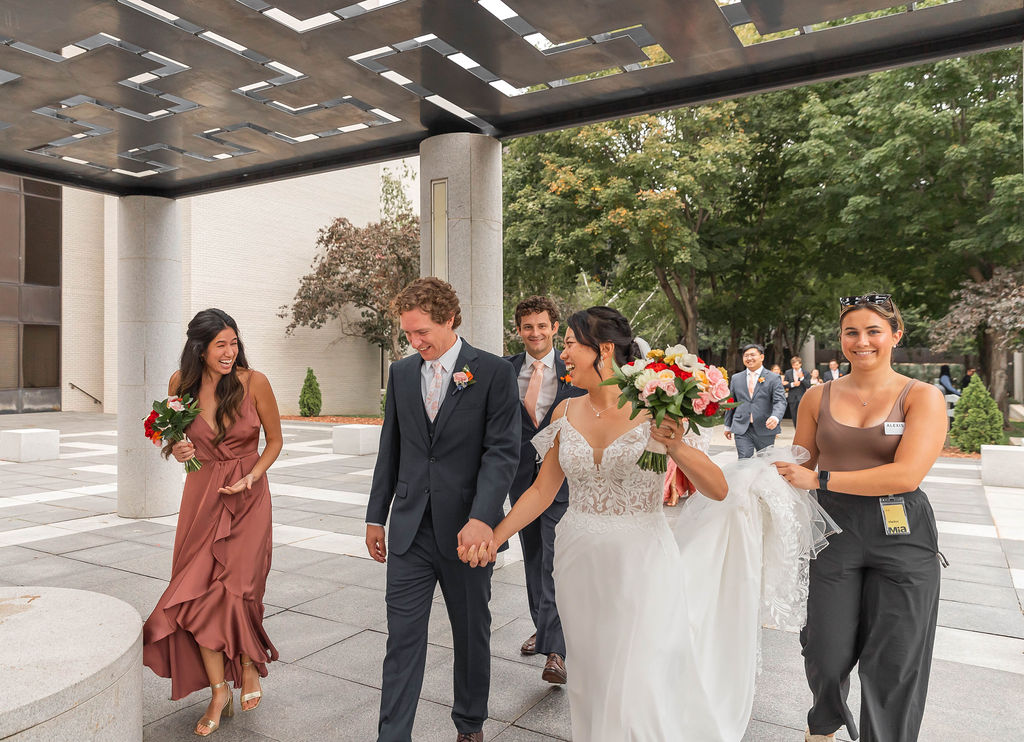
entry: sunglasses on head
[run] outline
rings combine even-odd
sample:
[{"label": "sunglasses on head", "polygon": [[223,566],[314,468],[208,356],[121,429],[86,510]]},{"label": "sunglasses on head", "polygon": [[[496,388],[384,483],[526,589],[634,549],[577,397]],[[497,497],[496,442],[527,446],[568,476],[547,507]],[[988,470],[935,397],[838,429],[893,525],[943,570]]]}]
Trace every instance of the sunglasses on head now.
[{"label": "sunglasses on head", "polygon": [[891,294],[868,294],[860,296],[855,296],[839,297],[839,303],[842,308],[866,304],[883,306],[886,305],[891,305]]}]

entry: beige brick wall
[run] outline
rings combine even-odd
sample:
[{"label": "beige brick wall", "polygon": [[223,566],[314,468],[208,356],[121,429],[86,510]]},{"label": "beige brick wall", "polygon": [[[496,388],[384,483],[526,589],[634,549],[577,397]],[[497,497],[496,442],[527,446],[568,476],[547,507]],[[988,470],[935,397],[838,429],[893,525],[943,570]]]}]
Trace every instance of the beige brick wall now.
[{"label": "beige brick wall", "polygon": [[102,195],[74,188],[64,188],[62,203],[62,284],[61,383],[62,409],[68,411],[103,411],[103,407],[82,391],[69,387],[72,383],[103,401],[105,392],[104,377],[104,216]]}]

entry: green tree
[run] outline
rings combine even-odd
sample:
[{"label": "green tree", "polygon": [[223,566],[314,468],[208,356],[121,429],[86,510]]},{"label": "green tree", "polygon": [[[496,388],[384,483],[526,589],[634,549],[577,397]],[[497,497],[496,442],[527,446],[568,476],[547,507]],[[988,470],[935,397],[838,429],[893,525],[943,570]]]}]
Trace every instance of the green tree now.
[{"label": "green tree", "polygon": [[304,417],[314,417],[319,415],[322,408],[322,397],[320,387],[317,379],[312,368],[307,368],[307,372],[300,392],[299,405],[300,415]]},{"label": "green tree", "polygon": [[[406,341],[390,309],[390,300],[419,275],[420,252],[419,219],[413,214],[399,177],[385,171],[382,180],[382,220],[359,228],[345,218],[337,218],[329,225],[319,230],[316,242],[317,252],[310,273],[302,277],[292,304],[282,306],[279,316],[291,319],[285,331],[290,334],[298,325],[317,329],[336,319],[340,320],[342,334],[363,338],[379,347],[394,361],[401,359]],[[358,317],[352,317],[352,310],[358,311]]]},{"label": "green tree", "polygon": [[979,375],[975,374],[957,402],[954,419],[950,435],[951,442],[962,450],[976,453],[980,451],[982,445],[997,444],[1003,443],[1005,437],[1003,431],[1003,416],[995,400],[989,393]]}]

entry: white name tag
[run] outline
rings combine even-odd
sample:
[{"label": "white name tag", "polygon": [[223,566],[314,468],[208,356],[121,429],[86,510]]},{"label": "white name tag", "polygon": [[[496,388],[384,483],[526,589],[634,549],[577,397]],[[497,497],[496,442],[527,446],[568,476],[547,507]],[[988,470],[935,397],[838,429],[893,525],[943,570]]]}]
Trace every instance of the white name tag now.
[{"label": "white name tag", "polygon": [[905,422],[884,422],[884,435],[902,435],[905,427]]}]

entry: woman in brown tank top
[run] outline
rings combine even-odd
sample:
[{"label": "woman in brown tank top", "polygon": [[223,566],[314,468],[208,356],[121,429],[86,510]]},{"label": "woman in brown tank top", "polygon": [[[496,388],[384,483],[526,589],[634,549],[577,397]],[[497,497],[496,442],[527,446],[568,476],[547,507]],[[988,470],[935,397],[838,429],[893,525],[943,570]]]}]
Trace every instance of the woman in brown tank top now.
[{"label": "woman in brown tank top", "polygon": [[841,347],[852,368],[848,375],[809,390],[802,400],[794,443],[808,449],[812,458],[803,465],[776,463],[781,474],[796,487],[817,490],[820,503],[843,529],[811,564],[807,622],[801,634],[806,673],[813,696],[805,739],[809,742],[827,742],[844,723],[852,739],[858,739],[858,728],[846,702],[851,671],[858,664],[862,690],[860,723],[863,739],[870,742],[910,742],[918,738],[926,698],[939,597],[938,537],[931,506],[919,486],[941,451],[947,428],[944,399],[935,388],[900,375],[891,366],[891,354],[904,332],[902,318],[887,293],[840,299]]}]

